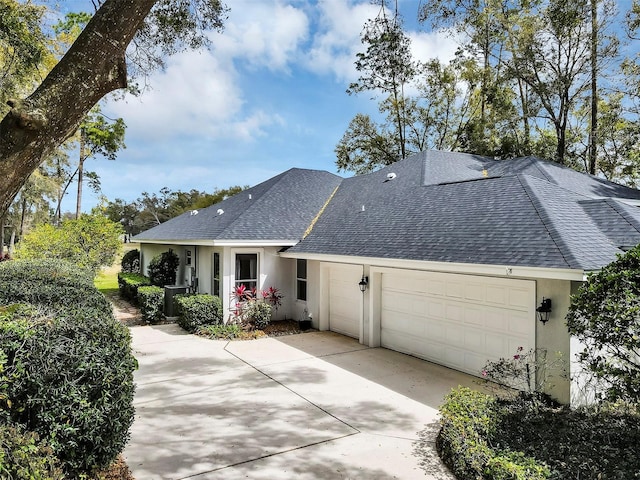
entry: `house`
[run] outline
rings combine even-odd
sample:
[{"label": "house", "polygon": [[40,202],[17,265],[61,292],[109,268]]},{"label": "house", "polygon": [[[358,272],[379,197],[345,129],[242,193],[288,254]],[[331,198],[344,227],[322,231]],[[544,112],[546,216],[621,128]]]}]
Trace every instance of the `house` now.
[{"label": "house", "polygon": [[[335,331],[358,339],[362,344],[386,347],[478,376],[486,361],[512,356],[519,347],[540,349],[569,358],[580,347],[568,335],[564,321],[571,297],[587,275],[612,261],[627,248],[640,243],[640,191],[583,174],[557,164],[530,157],[501,161],[469,154],[431,151],[418,154],[370,174],[343,179],[326,172],[292,169],[209,208],[185,214],[138,235],[144,269],[153,256],[170,248],[181,254],[185,267],[179,281],[193,277],[198,279],[198,291],[220,295],[228,313],[232,288],[241,283],[264,289],[274,285],[287,296],[278,316],[298,319],[307,311],[317,329]],[[568,381],[557,379],[549,393],[568,403],[571,393]],[[551,299],[551,311],[547,322],[537,321],[536,310],[545,299]]]}]

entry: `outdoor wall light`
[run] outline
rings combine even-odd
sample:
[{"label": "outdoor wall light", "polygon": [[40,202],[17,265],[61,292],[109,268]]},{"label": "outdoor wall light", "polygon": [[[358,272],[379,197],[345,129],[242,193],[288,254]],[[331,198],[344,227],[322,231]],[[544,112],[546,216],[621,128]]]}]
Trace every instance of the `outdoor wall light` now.
[{"label": "outdoor wall light", "polygon": [[364,293],[367,288],[368,284],[368,276],[365,276],[363,275],[361,280],[358,285],[359,285],[360,291]]},{"label": "outdoor wall light", "polygon": [[538,319],[544,324],[548,321],[551,312],[552,304],[551,299],[543,297],[542,301],[540,306],[536,308],[537,315]]}]

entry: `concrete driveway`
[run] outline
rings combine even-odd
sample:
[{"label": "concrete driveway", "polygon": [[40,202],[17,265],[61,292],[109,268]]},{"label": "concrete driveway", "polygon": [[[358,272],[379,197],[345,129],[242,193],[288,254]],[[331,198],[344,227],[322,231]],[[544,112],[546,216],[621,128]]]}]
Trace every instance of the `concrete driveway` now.
[{"label": "concrete driveway", "polygon": [[137,480],[170,479],[352,479],[453,479],[437,457],[433,443],[437,429],[437,408],[446,392],[459,385],[476,385],[470,376],[386,349],[366,347],[349,338],[328,331],[249,341],[211,341],[187,334],[175,325],[131,327],[134,351],[140,366],[136,374],[136,415],[125,457]]}]

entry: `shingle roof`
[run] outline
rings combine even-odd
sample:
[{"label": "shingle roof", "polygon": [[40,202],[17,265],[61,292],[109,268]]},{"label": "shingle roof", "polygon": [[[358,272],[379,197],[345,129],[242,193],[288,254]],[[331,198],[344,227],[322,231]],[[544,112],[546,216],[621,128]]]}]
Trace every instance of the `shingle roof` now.
[{"label": "shingle roof", "polygon": [[[293,168],[262,183],[209,207],[200,210],[194,216],[190,211],[133,237],[135,241],[237,240],[283,240],[296,241],[300,239],[310,224],[342,179],[338,176],[325,171],[312,170]],[[225,213],[219,214],[219,209]]]},{"label": "shingle roof", "polygon": [[[581,269],[588,270],[597,269],[615,259],[621,238],[640,243],[640,210],[616,200],[593,200],[607,195],[625,198],[640,198],[640,192],[592,177],[530,157],[511,161],[497,161],[473,155],[441,152],[427,152],[411,157],[371,174],[345,179],[311,233],[301,242],[288,251],[295,252],[420,260],[446,262]],[[397,173],[394,180],[386,180],[389,172]]]},{"label": "shingle roof", "polygon": [[299,240],[335,190],[335,194],[307,237],[290,248],[288,252],[464,263],[595,270],[614,260],[622,248],[640,243],[640,209],[624,203],[618,199],[640,200],[640,191],[580,173],[553,163],[530,157],[499,161],[475,155],[446,152],[423,152],[370,174],[344,179],[330,173],[314,170],[292,169],[193,215],[186,213],[134,238],[143,241],[240,240],[287,240],[293,243]]}]

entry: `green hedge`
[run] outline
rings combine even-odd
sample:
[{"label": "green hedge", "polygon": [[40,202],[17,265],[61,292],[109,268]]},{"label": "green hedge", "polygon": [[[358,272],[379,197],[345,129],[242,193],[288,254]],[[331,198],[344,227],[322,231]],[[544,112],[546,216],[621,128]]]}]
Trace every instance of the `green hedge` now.
[{"label": "green hedge", "polygon": [[138,365],[131,353],[129,330],[111,317],[97,316],[95,311],[58,312],[54,317],[45,308],[27,305],[0,306],[0,350],[6,354],[3,377],[5,401],[0,403],[0,414],[38,434],[51,445],[67,472],[72,474],[89,471],[95,467],[106,467],[123,449],[128,438],[128,430],[133,421],[133,372]]},{"label": "green hedge", "polygon": [[174,300],[177,309],[178,317],[177,323],[183,328],[191,333],[195,333],[199,327],[223,323],[222,303],[219,297],[206,294],[200,294],[196,295],[175,295]]},{"label": "green hedge", "polygon": [[150,323],[155,323],[163,319],[164,293],[164,289],[156,286],[142,286],[137,289],[138,295],[138,303],[139,303],[143,319]]},{"label": "green hedge", "polygon": [[118,275],[118,281],[120,296],[123,298],[135,303],[138,303],[138,288],[144,286],[151,286],[152,284],[149,278],[137,273],[120,272]]},{"label": "green hedge", "polygon": [[5,479],[54,480],[63,480],[64,478],[59,462],[50,446],[39,440],[37,434],[25,431],[21,427],[4,424],[0,424],[0,478]]},{"label": "green hedge", "polygon": [[114,318],[111,306],[93,284],[92,275],[61,261],[40,261],[3,262],[0,267],[0,421],[10,421],[36,433],[52,447],[67,474],[73,479],[96,468],[106,467],[122,450],[128,438],[128,430],[133,420],[133,372],[138,365],[131,352],[129,330]]},{"label": "green hedge", "polygon": [[61,260],[15,260],[0,263],[0,304],[27,303],[45,305],[54,309],[77,310],[90,309],[101,315],[112,316],[112,307],[108,300],[96,289],[93,281],[94,277],[91,271],[83,269]]},{"label": "green hedge", "polygon": [[551,472],[546,465],[538,463],[532,458],[518,452],[494,450],[488,442],[498,426],[500,406],[495,398],[468,388],[461,387],[448,394],[440,410],[442,427],[436,442],[437,449],[445,464],[449,466],[459,480],[542,480],[550,478]]}]

